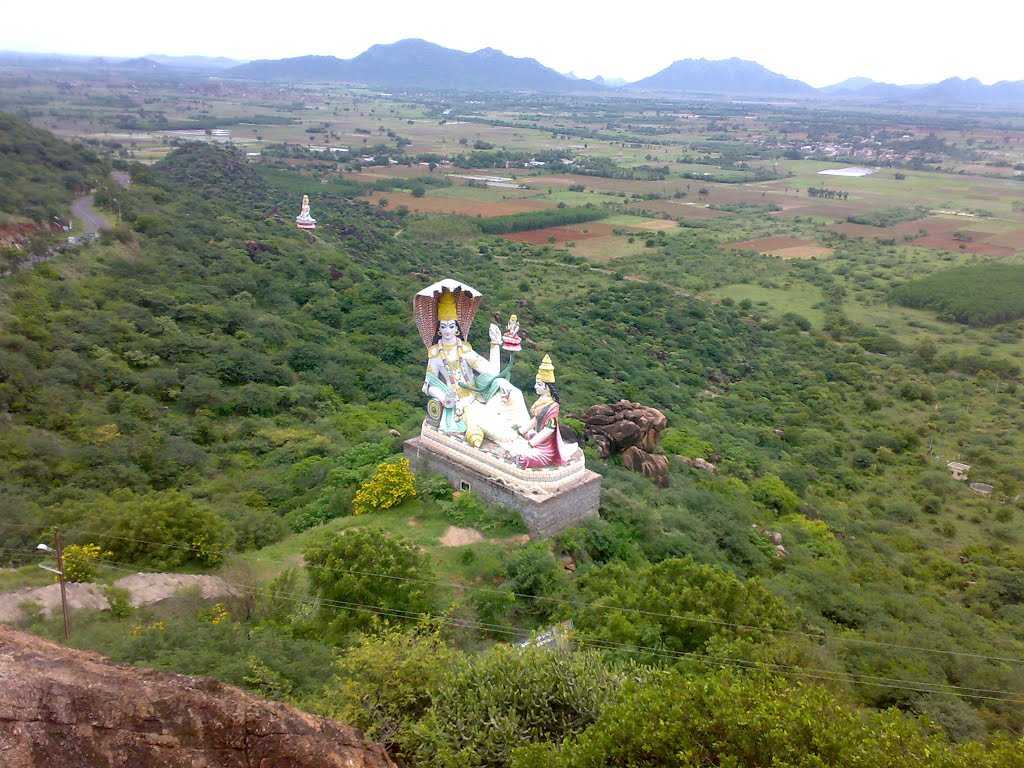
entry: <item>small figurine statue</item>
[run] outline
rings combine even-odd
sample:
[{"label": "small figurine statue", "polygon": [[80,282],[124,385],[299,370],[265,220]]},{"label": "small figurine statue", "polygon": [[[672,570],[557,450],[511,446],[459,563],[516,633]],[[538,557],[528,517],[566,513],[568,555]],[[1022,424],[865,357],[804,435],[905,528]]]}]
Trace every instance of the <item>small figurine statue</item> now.
[{"label": "small figurine statue", "polygon": [[520,352],[522,348],[521,345],[522,340],[519,335],[519,325],[517,315],[511,314],[509,318],[505,332],[502,337],[502,348],[507,351],[512,352]]},{"label": "small figurine statue", "polygon": [[545,355],[538,369],[535,384],[535,390],[539,397],[530,410],[532,420],[528,427],[520,430],[520,434],[526,439],[529,446],[521,450],[515,458],[520,466],[528,469],[567,464],[579,448],[576,444],[563,442],[559,429],[560,400],[555,381],[554,367],[549,355]]},{"label": "small figurine statue", "polygon": [[299,229],[308,230],[315,230],[316,226],[316,220],[311,215],[308,195],[303,195],[302,202],[301,212],[296,218],[296,225]]}]

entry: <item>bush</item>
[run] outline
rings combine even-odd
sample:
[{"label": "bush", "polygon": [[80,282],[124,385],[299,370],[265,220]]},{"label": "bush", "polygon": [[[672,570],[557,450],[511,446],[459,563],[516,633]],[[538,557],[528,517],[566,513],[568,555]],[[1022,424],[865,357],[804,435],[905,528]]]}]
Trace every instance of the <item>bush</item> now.
[{"label": "bush", "polygon": [[956,747],[919,721],[894,710],[867,714],[843,704],[822,686],[798,684],[763,675],[721,671],[702,677],[675,672],[652,681],[628,684],[619,699],[606,707],[596,722],[582,733],[559,744],[517,748],[511,761],[512,768],[590,768],[598,766],[658,766],[666,768],[688,768],[692,766],[856,766],[860,768],[968,768],[992,768],[1018,765],[1022,743],[1003,738],[986,747],[976,743]]},{"label": "bush", "polygon": [[335,641],[343,641],[350,632],[371,626],[414,619],[432,607],[433,587],[428,559],[412,544],[379,530],[367,529],[352,529],[327,533],[316,539],[305,549],[304,554],[311,591],[322,600],[315,621],[325,636]]},{"label": "bush", "polygon": [[104,553],[98,545],[92,544],[73,544],[63,548],[63,568],[66,580],[74,582],[90,582],[95,580],[98,562],[105,555],[109,557],[111,553]]},{"label": "bush", "polygon": [[396,461],[380,464],[371,478],[360,485],[353,499],[352,508],[354,514],[358,515],[374,511],[382,511],[398,505],[407,499],[416,497],[416,485],[409,461],[403,457]]},{"label": "bush", "polygon": [[789,514],[795,512],[799,505],[799,498],[777,475],[766,475],[750,485],[752,499],[763,507],[779,514]]},{"label": "bush", "polygon": [[[770,636],[757,633],[753,628],[775,629],[789,626],[790,620],[781,602],[755,580],[742,580],[722,569],[700,564],[687,557],[667,559],[655,565],[637,568],[616,562],[585,574],[579,581],[580,607],[574,613],[574,624],[581,638],[590,638],[598,642],[660,649],[645,660],[651,663],[669,664],[674,653],[703,652],[710,643],[742,639],[746,642],[765,642]],[[622,653],[628,657],[638,653],[625,648]]]},{"label": "bush", "polygon": [[432,693],[437,687],[441,678],[462,655],[457,651],[448,647],[435,628],[423,627],[413,630],[388,629],[377,635],[365,635],[338,660],[335,677],[322,694],[318,707],[324,714],[361,729],[368,738],[381,744],[393,754],[402,754],[402,747],[412,742],[412,729],[415,723],[422,719],[429,707]]},{"label": "bush", "polygon": [[432,695],[431,706],[425,718],[415,727],[416,751],[419,765],[447,768],[499,767],[508,765],[514,749],[525,744],[562,741],[593,723],[618,689],[619,679],[594,652],[567,653],[536,648],[518,649],[507,646],[496,646],[479,656],[459,658],[449,669]]},{"label": "bush", "polygon": [[102,532],[97,535],[99,547],[110,553],[111,559],[154,568],[172,569],[191,564],[215,566],[221,563],[232,542],[232,531],[227,521],[208,506],[177,489],[139,494],[123,491],[67,505],[61,509],[69,518],[87,520],[91,529]]},{"label": "bush", "polygon": [[661,444],[665,453],[681,455],[690,458],[707,457],[714,451],[711,444],[693,435],[681,428],[669,427],[662,432]]}]

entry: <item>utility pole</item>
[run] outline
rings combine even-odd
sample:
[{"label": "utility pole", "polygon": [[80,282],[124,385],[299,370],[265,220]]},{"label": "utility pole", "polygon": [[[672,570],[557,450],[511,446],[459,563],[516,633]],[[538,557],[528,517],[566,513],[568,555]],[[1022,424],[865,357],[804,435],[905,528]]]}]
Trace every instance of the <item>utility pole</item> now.
[{"label": "utility pole", "polygon": [[42,543],[37,546],[37,550],[55,554],[57,565],[56,569],[40,564],[40,568],[58,575],[60,588],[65,643],[69,642],[70,632],[70,619],[66,593],[66,584],[63,555],[63,544],[61,532],[57,529],[54,534],[55,550]]}]

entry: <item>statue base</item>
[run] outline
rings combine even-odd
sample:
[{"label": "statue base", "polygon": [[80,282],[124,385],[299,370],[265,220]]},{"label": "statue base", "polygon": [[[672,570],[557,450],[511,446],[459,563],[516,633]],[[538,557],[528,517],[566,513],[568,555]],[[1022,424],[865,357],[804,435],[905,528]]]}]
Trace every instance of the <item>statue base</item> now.
[{"label": "statue base", "polygon": [[474,448],[458,438],[447,435],[425,424],[420,436],[404,442],[404,453],[415,471],[441,474],[458,490],[469,490],[490,502],[518,510],[532,537],[548,537],[590,518],[597,517],[600,498],[601,476],[585,468],[582,451],[577,452],[570,464],[536,469],[523,469],[486,450]]}]

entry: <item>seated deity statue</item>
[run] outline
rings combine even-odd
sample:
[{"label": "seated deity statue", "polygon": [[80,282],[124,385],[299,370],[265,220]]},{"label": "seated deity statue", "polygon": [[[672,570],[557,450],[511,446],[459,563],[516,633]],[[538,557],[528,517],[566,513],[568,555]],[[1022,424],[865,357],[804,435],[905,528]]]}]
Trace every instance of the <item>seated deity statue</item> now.
[{"label": "seated deity statue", "polygon": [[486,438],[506,451],[516,454],[528,448],[521,432],[530,422],[522,392],[509,381],[512,359],[502,370],[501,355],[502,331],[493,323],[489,328],[490,351],[486,358],[474,351],[466,339],[481,296],[475,289],[448,278],[426,288],[414,297],[414,314],[428,355],[423,392],[441,405],[437,428],[445,433],[463,437],[468,444],[479,448]]},{"label": "seated deity statue", "polygon": [[535,382],[535,388],[538,398],[530,410],[531,418],[530,423],[519,431],[528,444],[512,455],[520,466],[526,469],[532,469],[555,465],[563,465],[568,463],[580,449],[577,444],[564,442],[559,431],[560,399],[555,380],[555,370],[549,355],[545,355],[539,367]]}]

